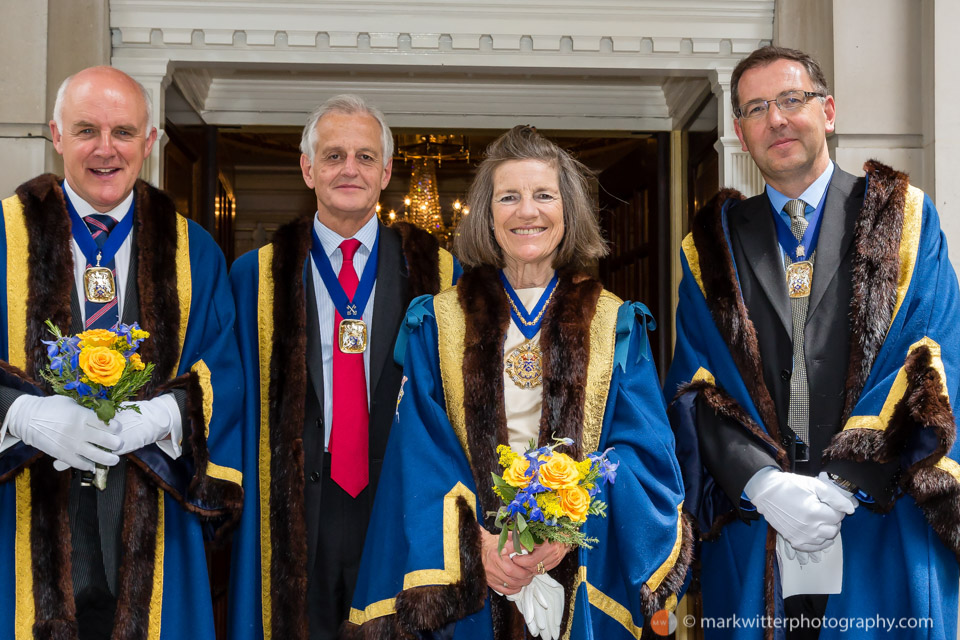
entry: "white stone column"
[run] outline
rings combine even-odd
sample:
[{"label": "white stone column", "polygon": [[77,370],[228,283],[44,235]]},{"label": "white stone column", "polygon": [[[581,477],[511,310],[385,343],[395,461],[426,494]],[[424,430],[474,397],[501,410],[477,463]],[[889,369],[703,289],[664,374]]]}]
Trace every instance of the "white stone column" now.
[{"label": "white stone column", "polygon": [[113,66],[123,71],[143,84],[151,98],[153,126],[157,127],[157,140],[150,155],[144,163],[140,177],[158,188],[162,187],[162,152],[168,140],[163,129],[165,118],[165,92],[172,80],[172,64],[168,58],[140,59],[125,58],[113,61]]},{"label": "white stone column", "polygon": [[925,137],[929,151],[927,157],[932,157],[932,166],[927,165],[926,176],[927,188],[937,207],[941,226],[946,236],[951,253],[951,259],[955,269],[960,268],[960,157],[960,86],[957,73],[957,64],[960,59],[960,39],[956,34],[956,25],[960,24],[960,4],[953,0],[930,0],[926,3],[931,11],[927,35],[932,35],[933,47],[930,69],[925,69],[932,77],[932,93],[924,94],[932,97],[933,106],[932,121]]},{"label": "white stone column", "polygon": [[742,150],[741,144],[735,133],[733,123],[734,119],[732,106],[730,100],[730,79],[733,68],[719,68],[714,70],[711,78],[711,86],[718,103],[718,140],[715,146],[719,156],[720,184],[723,187],[735,188],[748,197],[759,194],[764,189],[764,181],[758,169],[749,154]]},{"label": "white stone column", "polygon": [[[837,108],[836,134],[833,143],[837,165],[849,172],[860,175],[864,161],[874,158],[910,174],[912,183],[924,189],[930,188],[924,169],[923,144],[922,48],[923,44],[921,3],[908,0],[844,0],[833,5],[835,99]],[[957,64],[955,56],[949,64]]]},{"label": "white stone column", "polygon": [[4,69],[0,76],[0,195],[0,199],[9,196],[19,184],[43,172],[46,149],[49,145],[50,134],[47,125],[46,87],[47,51],[44,45],[47,33],[48,9],[46,0],[27,0],[4,3],[3,18],[0,22],[0,60],[5,60]]}]

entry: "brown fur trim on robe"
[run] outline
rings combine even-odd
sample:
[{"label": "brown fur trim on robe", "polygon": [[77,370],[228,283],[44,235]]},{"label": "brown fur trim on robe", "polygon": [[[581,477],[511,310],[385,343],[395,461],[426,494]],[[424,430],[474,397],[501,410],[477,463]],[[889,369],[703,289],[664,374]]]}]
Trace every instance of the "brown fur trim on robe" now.
[{"label": "brown fur trim on robe", "polygon": [[305,294],[303,280],[303,271],[311,243],[312,216],[304,216],[278,229],[275,234],[272,270],[274,289],[273,323],[275,327],[286,327],[284,331],[274,331],[270,367],[269,409],[270,465],[270,534],[272,549],[271,581],[272,617],[270,623],[273,637],[294,640],[308,638],[306,606],[307,576],[307,549],[304,494],[304,461],[302,437],[307,383]]},{"label": "brown fur trim on robe", "polygon": [[743,196],[734,189],[725,189],[720,192],[697,213],[692,226],[693,239],[700,257],[700,264],[711,266],[701,271],[704,295],[715,324],[727,345],[748,392],[774,441],[780,441],[779,426],[775,405],[764,381],[762,363],[757,334],[741,295],[732,256],[726,242],[721,213],[725,202],[729,200],[742,200]]},{"label": "brown fur trim on robe", "polygon": [[863,166],[868,176],[868,187],[854,230],[854,254],[851,267],[852,295],[850,306],[851,329],[850,356],[847,376],[845,406],[841,424],[847,423],[883,343],[892,318],[899,277],[899,251],[902,232],[906,191],[909,185],[908,176],[874,161],[869,161]]}]

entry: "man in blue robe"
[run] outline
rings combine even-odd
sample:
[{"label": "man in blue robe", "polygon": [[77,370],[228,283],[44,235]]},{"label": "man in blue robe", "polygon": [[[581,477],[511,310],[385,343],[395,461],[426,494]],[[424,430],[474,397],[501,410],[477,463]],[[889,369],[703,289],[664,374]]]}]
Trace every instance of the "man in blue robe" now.
[{"label": "man in blue robe", "polygon": [[[830,162],[825,135],[833,130],[836,108],[817,62],[801,51],[765,46],[739,63],[731,79],[735,131],[767,181],[766,193],[744,200],[737,192],[724,191],[698,214],[683,245],[676,351],[665,387],[686,487],[685,508],[699,523],[704,625],[707,638],[835,638],[847,630],[857,637],[956,638],[960,525],[960,467],[955,460],[955,421],[949,401],[958,393],[958,286],[931,199],[908,183],[907,176],[875,162],[866,163],[864,178],[847,174]],[[790,576],[821,576],[798,590]]]},{"label": "man in blue robe", "polygon": [[[212,605],[204,551],[204,525],[220,527],[238,518],[242,499],[238,400],[242,390],[233,328],[234,312],[223,256],[208,233],[176,213],[171,199],[136,177],[156,138],[145,90],[126,74],[106,66],[77,72],[61,86],[50,125],[54,146],[64,159],[65,180],[46,174],[21,185],[13,196],[3,200],[0,239],[0,415],[0,554],[0,639],[214,638]],[[45,319],[67,334],[136,321],[151,335],[139,348],[143,361],[155,364],[153,378],[136,398],[140,413],[123,409],[108,425],[70,399],[51,395],[39,372],[47,363]],[[98,250],[117,281],[112,296],[95,296],[83,283],[84,261],[97,260],[82,248],[93,235],[86,227],[107,228],[108,241]],[[93,471],[94,462],[109,467],[104,491],[83,484],[81,472]]]},{"label": "man in blue robe", "polygon": [[[280,227],[269,245],[240,257],[230,270],[238,310],[238,330],[246,387],[244,411],[244,468],[245,507],[233,550],[229,636],[235,640],[268,638],[325,640],[335,638],[348,614],[368,522],[400,385],[401,371],[391,356],[404,311],[413,296],[438,291],[455,281],[460,266],[433,236],[409,224],[381,225],[376,216],[377,200],[389,181],[392,165],[393,137],[380,112],[355,95],[334,96],[314,112],[303,130],[301,165],[305,182],[316,194],[317,210]],[[339,328],[348,325],[364,327],[348,347]],[[344,384],[351,374],[338,368],[355,357],[357,385]],[[337,473],[338,458],[349,460],[340,467],[361,477],[358,483]],[[348,293],[341,280],[349,272],[357,291]],[[344,435],[361,440],[359,450],[344,444]]]}]

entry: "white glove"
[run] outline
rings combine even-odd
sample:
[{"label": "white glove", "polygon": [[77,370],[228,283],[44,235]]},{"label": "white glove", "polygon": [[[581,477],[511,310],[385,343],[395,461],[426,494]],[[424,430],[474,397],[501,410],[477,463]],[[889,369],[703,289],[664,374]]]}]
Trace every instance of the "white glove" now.
[{"label": "white glove", "polygon": [[743,490],[757,510],[778,533],[796,550],[806,552],[819,551],[827,547],[839,532],[842,518],[853,513],[858,503],[842,493],[836,485],[825,483],[818,478],[783,472],[773,467],[766,467],[755,473]]},{"label": "white glove", "polygon": [[531,585],[528,584],[520,589],[518,593],[504,596],[515,604],[518,610],[522,615],[532,637],[539,637],[541,630],[537,617],[537,610],[540,605],[535,601]]},{"label": "white glove", "polygon": [[[165,394],[149,400],[134,402],[125,402],[121,404],[121,410],[117,412],[115,419],[121,424],[120,436],[122,443],[115,453],[122,455],[138,450],[150,444],[159,443],[163,451],[175,459],[180,454],[180,434],[181,430],[179,406],[172,395]],[[139,407],[140,413],[127,407],[134,406]],[[169,440],[163,440],[172,434],[177,437]]]},{"label": "white glove", "polygon": [[[782,549],[787,559],[791,561],[796,560],[802,566],[812,563],[819,563],[822,559],[822,551],[803,552],[795,550],[790,544],[783,544]],[[833,545],[836,538],[828,541],[824,548],[828,548]]]},{"label": "white glove", "polygon": [[115,451],[120,445],[122,440],[118,437],[119,425],[113,421],[108,425],[103,423],[93,411],[80,405],[72,399],[64,396],[43,396],[21,395],[11,404],[0,431],[19,438],[25,443],[40,450],[61,462],[56,466],[60,470],[70,467],[93,472],[96,464],[111,466],[118,464],[119,458]]},{"label": "white glove", "polygon": [[546,633],[541,633],[541,637],[545,640],[558,640],[560,636],[560,628],[565,607],[563,586],[546,573],[535,576],[530,586],[535,586],[534,595],[543,609],[546,619]]},{"label": "white glove", "polygon": [[558,640],[560,636],[560,627],[564,610],[564,595],[562,585],[547,574],[537,574],[533,579],[531,583],[521,588],[519,593],[506,596],[507,599],[513,601],[524,618],[531,636],[538,636],[544,640]]},{"label": "white glove", "polygon": [[822,470],[817,477],[829,487],[836,489],[839,493],[853,503],[855,509],[859,504],[859,500],[855,498],[853,493],[839,486],[830,477],[828,473]]}]

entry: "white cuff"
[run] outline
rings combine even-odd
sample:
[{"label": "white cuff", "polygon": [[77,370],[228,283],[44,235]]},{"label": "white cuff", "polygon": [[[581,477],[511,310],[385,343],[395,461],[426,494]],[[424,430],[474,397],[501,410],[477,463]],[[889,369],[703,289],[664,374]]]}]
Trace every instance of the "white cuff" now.
[{"label": "white cuff", "polygon": [[0,453],[10,448],[22,440],[8,431],[10,423],[15,417],[24,402],[25,395],[21,395],[15,399],[7,411],[0,430]]}]

